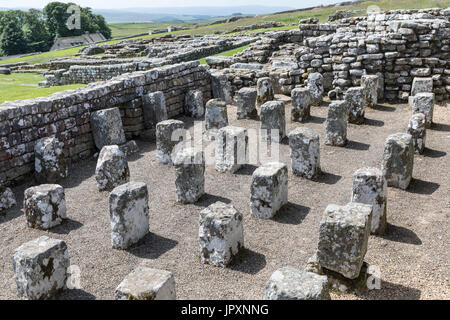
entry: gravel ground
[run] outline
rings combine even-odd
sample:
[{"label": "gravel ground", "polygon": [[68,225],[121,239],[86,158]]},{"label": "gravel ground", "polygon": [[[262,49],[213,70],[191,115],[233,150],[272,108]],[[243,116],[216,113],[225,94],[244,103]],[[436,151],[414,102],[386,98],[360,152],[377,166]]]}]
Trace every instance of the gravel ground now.
[{"label": "gravel ground", "polygon": [[[360,167],[380,165],[384,141],[390,133],[405,132],[411,112],[407,105],[381,105],[367,111],[367,124],[360,126],[349,124],[348,137],[350,142],[346,148],[324,146],[326,107],[313,107],[312,112],[313,118],[305,124],[291,123],[287,107],[287,119],[288,132],[295,127],[304,125],[318,131],[321,139],[321,163],[324,174],[319,181],[313,182],[289,175],[289,203],[273,220],[261,220],[251,217],[249,211],[249,194],[251,175],[256,166],[247,165],[236,174],[220,174],[210,165],[206,171],[206,194],[196,205],[180,205],[175,202],[174,171],[172,167],[157,164],[154,143],[138,142],[142,152],[129,159],[132,180],[147,182],[150,196],[150,233],[143,241],[127,251],[118,251],[111,248],[108,202],[108,193],[98,193],[94,176],[96,159],[73,164],[70,179],[61,183],[65,187],[69,221],[47,232],[27,228],[20,206],[0,218],[0,294],[0,299],[15,299],[16,295],[11,259],[13,250],[25,242],[42,235],[63,239],[67,242],[72,264],[80,267],[82,289],[66,291],[59,298],[66,299],[112,299],[115,288],[134,267],[141,264],[174,272],[178,299],[261,299],[266,282],[275,270],[284,266],[303,267],[317,247],[319,222],[326,206],[331,203],[344,204],[350,201],[352,173]],[[380,290],[373,290],[357,296],[353,294],[332,294],[332,299],[450,299],[449,243],[450,189],[449,181],[450,123],[450,108],[436,105],[434,118],[435,126],[427,131],[427,149],[424,155],[415,156],[414,179],[407,191],[389,188],[388,205],[388,231],[384,237],[371,236],[365,261],[380,267],[382,281]],[[228,269],[199,264],[197,244],[199,210],[218,200],[231,203],[244,214],[245,250]],[[254,120],[236,120],[236,108],[229,106],[230,124],[249,128],[258,128],[258,122]],[[289,163],[289,146],[280,144],[281,161]],[[14,189],[20,204],[26,185]],[[180,118],[192,126],[192,120]]]}]

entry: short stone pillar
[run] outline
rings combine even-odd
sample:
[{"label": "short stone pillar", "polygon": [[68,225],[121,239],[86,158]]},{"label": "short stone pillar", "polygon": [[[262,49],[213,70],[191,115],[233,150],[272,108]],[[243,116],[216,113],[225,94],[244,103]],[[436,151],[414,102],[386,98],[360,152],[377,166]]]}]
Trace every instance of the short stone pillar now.
[{"label": "short stone pillar", "polygon": [[417,154],[422,154],[425,148],[426,138],[426,116],[422,113],[413,114],[408,125],[407,133],[411,135],[413,140],[414,152]]},{"label": "short stone pillar", "polygon": [[279,142],[286,137],[286,127],[285,110],[285,106],[284,102],[280,101],[270,101],[265,103],[261,106],[260,117],[261,126],[260,126],[262,138],[264,140]]},{"label": "short stone pillar", "polygon": [[248,139],[247,136],[247,129],[233,126],[228,126],[220,129],[216,137],[216,144],[215,161],[216,159],[215,169],[220,172],[225,172],[234,173],[246,164],[247,144]]},{"label": "short stone pillar", "polygon": [[211,73],[211,85],[213,96],[213,98],[222,100],[223,101],[228,104],[232,104],[233,102],[232,90],[230,81],[228,81],[228,78],[226,74],[220,73]]},{"label": "short stone pillar", "polygon": [[345,206],[333,205],[328,205],[321,220],[317,255],[317,259],[320,266],[339,273],[349,279],[355,279],[359,276],[365,255],[367,251],[367,247],[371,223],[372,209],[371,205],[355,203],[350,203]]},{"label": "short stone pillar", "polygon": [[1,214],[8,210],[12,208],[17,204],[15,196],[13,192],[10,188],[2,186],[0,186],[0,214]]},{"label": "short stone pillar", "polygon": [[110,191],[118,186],[129,182],[130,177],[130,173],[128,163],[125,154],[121,151],[119,147],[115,145],[103,147],[100,153],[97,163],[95,174],[95,178],[97,183],[97,187],[99,191]]},{"label": "short stone pillar", "polygon": [[262,77],[257,80],[257,101],[258,105],[262,105],[267,102],[270,101],[274,100],[274,91],[272,83],[270,78],[268,77]]},{"label": "short stone pillar", "polygon": [[38,183],[55,183],[62,179],[66,178],[68,175],[68,169],[65,157],[62,149],[63,145],[56,137],[47,137],[39,140],[37,142],[34,149],[35,153],[35,176]]},{"label": "short stone pillar", "polygon": [[203,151],[190,148],[185,148],[177,154],[174,161],[175,171],[176,198],[177,202],[184,203],[195,203],[205,192],[205,161]]},{"label": "short stone pillar", "polygon": [[199,245],[200,259],[201,263],[214,265],[220,267],[225,267],[230,263],[232,259],[244,246],[243,221],[243,214],[238,211],[230,204],[226,204],[222,202],[217,202],[212,204],[200,212],[199,241]]},{"label": "short stone pillar", "polygon": [[298,127],[290,132],[288,136],[289,138],[290,153],[292,170],[294,175],[310,179],[314,179],[319,177],[321,173],[320,162],[320,138],[318,134],[311,129],[304,127]]},{"label": "short stone pillar", "polygon": [[114,297],[115,300],[176,300],[176,295],[175,282],[173,274],[169,271],[150,268],[145,266],[139,266],[129,274],[128,274],[115,290]]},{"label": "short stone pillar", "polygon": [[346,93],[344,98],[348,105],[348,122],[356,124],[360,124],[364,123],[365,117],[365,105],[366,99],[365,101],[364,87],[353,87],[348,89]]},{"label": "short stone pillar", "polygon": [[411,98],[411,105],[413,114],[419,113],[423,113],[425,116],[426,124],[426,128],[430,128],[432,124],[435,97],[434,93],[418,93],[418,94],[412,97]]},{"label": "short stone pillar", "polygon": [[275,271],[271,276],[268,282],[267,282],[263,299],[266,300],[330,300],[328,285],[328,277],[320,275],[310,272],[302,271],[289,267],[284,267]]},{"label": "short stone pillar", "polygon": [[337,146],[345,146],[347,143],[347,126],[348,110],[348,106],[347,102],[342,100],[334,101],[329,105],[326,125],[326,139],[325,143],[328,145]]},{"label": "short stone pillar", "polygon": [[411,135],[406,133],[397,133],[389,136],[386,140],[384,146],[384,152],[382,162],[382,169],[383,175],[386,179],[389,186],[399,188],[405,190],[408,186],[412,178],[414,159],[414,149]]},{"label": "short stone pillar", "polygon": [[217,133],[219,129],[224,127],[228,125],[228,121],[227,108],[226,104],[223,100],[217,99],[212,99],[207,102],[206,106],[205,115],[205,124],[206,134],[209,139],[214,140]]},{"label": "short stone pillar", "polygon": [[361,85],[364,89],[365,95],[366,102],[365,100],[365,105],[369,107],[373,107],[377,105],[378,101],[378,95],[379,79],[377,75],[363,75],[361,78]]},{"label": "short stone pillar", "polygon": [[156,127],[157,160],[159,164],[172,164],[173,160],[177,153],[179,151],[184,147],[185,141],[186,131],[184,127],[184,122],[177,120],[170,119],[172,120],[166,120],[158,123]]},{"label": "short stone pillar", "polygon": [[146,184],[141,182],[129,182],[114,189],[109,196],[109,202],[111,226],[112,232],[111,231],[112,247],[115,249],[125,249],[136,243],[149,233],[149,219],[148,192]]},{"label": "short stone pillar", "polygon": [[50,238],[46,236],[42,236],[38,238],[23,244],[15,250],[12,258],[13,266],[18,293],[18,298],[29,300],[36,300],[49,299],[54,297],[62,290],[66,288],[68,276],[67,270],[70,265],[69,255],[65,241]]},{"label": "short stone pillar", "polygon": [[372,213],[371,225],[370,229],[372,234],[376,234],[381,235],[385,233],[387,222],[386,216],[387,204],[387,183],[380,169],[376,168],[361,168],[354,172],[353,177],[353,184],[351,201],[353,202],[371,205],[373,210]]},{"label": "short stone pillar", "polygon": [[252,182],[250,190],[250,205],[251,215],[258,218],[269,219],[276,215],[276,214],[282,207],[288,203],[288,170],[286,164],[278,162],[272,162],[264,164],[255,170],[252,176]]},{"label": "short stone pillar", "polygon": [[126,141],[125,134],[124,132],[119,108],[111,108],[97,111],[92,113],[90,121],[96,147],[100,150],[106,145],[123,145]]},{"label": "short stone pillar", "polygon": [[421,78],[415,77],[413,80],[411,92],[411,97],[412,97],[420,93],[432,93],[433,91],[433,79],[431,78]]},{"label": "short stone pillar", "polygon": [[318,106],[322,103],[323,99],[324,91],[324,77],[319,73],[311,73],[308,75],[307,82],[307,87],[309,90],[311,94],[311,104],[314,106]]},{"label": "short stone pillar", "polygon": [[256,102],[257,94],[257,90],[254,88],[243,88],[238,91],[237,104],[237,119],[252,118],[257,116]]},{"label": "short stone pillar", "polygon": [[26,189],[24,193],[24,211],[26,218],[28,227],[44,230],[46,230],[58,225],[61,224],[62,220],[67,218],[66,208],[65,193],[62,186],[54,184],[45,184]]},{"label": "short stone pillar", "polygon": [[190,117],[197,118],[201,118],[204,114],[205,110],[203,100],[203,95],[202,91],[198,90],[190,90],[186,93],[185,97],[184,110],[185,115]]},{"label": "short stone pillar", "polygon": [[307,88],[296,88],[291,91],[291,97],[292,101],[291,106],[291,120],[294,121],[304,122],[310,118],[310,109],[312,101],[311,91]]},{"label": "short stone pillar", "polygon": [[163,92],[159,91],[155,91],[157,92],[152,92],[142,96],[142,100],[143,104],[142,105],[144,121],[144,125],[146,129],[155,129],[157,123],[168,119],[168,115],[167,110],[165,97]]}]

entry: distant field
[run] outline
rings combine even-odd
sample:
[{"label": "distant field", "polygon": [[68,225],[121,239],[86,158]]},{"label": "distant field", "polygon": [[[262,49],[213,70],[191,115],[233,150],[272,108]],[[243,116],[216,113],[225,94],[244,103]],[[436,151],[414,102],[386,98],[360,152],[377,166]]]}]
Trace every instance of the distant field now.
[{"label": "distant field", "polygon": [[[244,46],[240,47],[227,51],[214,55],[212,56],[232,56],[237,53],[241,52],[249,47],[249,45]],[[203,58],[199,60],[200,62],[200,64],[206,64],[206,58]]]}]

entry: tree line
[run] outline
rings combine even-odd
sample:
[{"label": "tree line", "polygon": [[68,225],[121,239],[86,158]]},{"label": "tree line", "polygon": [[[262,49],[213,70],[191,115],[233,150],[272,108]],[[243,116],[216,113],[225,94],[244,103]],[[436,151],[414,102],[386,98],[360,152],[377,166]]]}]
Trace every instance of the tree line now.
[{"label": "tree line", "polygon": [[92,13],[91,8],[86,7],[84,8],[80,7],[80,29],[76,29],[70,30],[67,23],[73,12],[67,12],[69,7],[76,4],[72,3],[51,2],[45,6],[43,10],[31,9],[27,11],[16,10],[0,11],[0,55],[11,55],[35,52],[42,52],[49,51],[55,40],[60,37],[78,36],[87,32],[92,33],[101,32],[107,39],[111,39],[111,31],[102,15]]}]

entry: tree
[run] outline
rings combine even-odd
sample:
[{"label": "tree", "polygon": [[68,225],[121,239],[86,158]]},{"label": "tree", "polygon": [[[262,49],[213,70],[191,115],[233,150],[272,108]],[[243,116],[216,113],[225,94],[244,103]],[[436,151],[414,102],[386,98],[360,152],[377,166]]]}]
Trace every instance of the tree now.
[{"label": "tree", "polygon": [[12,55],[19,54],[27,52],[27,46],[21,29],[18,24],[13,22],[9,22],[3,29],[2,33],[0,37],[0,49],[3,55]]},{"label": "tree", "polygon": [[53,40],[50,34],[47,29],[43,14],[41,11],[34,9],[30,9],[26,14],[25,19],[25,23],[22,28],[26,42],[30,51],[32,52],[43,51],[48,51],[52,44]]}]

